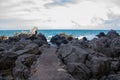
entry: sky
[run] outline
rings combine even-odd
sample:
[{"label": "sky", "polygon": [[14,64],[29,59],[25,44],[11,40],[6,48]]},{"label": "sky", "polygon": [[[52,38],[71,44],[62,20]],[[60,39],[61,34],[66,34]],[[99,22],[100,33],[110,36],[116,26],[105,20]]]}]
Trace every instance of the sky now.
[{"label": "sky", "polygon": [[40,29],[117,29],[115,30],[120,29],[120,0],[0,0],[0,30],[7,29],[30,29],[36,26]]}]

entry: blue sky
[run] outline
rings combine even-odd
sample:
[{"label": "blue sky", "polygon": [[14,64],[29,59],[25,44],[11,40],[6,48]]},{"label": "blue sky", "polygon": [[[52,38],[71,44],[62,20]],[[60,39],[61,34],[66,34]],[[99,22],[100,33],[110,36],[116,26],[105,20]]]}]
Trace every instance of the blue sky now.
[{"label": "blue sky", "polygon": [[30,29],[34,26],[40,27],[38,28],[40,29],[120,29],[120,1],[118,0],[0,0],[0,29]]}]

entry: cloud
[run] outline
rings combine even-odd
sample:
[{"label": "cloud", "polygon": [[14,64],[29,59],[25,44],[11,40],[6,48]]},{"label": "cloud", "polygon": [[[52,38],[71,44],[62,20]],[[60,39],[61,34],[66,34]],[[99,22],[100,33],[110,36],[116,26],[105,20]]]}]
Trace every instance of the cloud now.
[{"label": "cloud", "polygon": [[[0,29],[4,29],[2,28],[9,29],[17,29],[18,26],[21,26],[18,28],[23,29],[28,29],[32,27],[33,26],[39,26],[40,29],[61,29],[104,29],[115,28],[120,29],[119,27],[120,15],[120,7],[119,5],[120,1],[118,0],[0,0]],[[6,27],[3,27],[4,26]]]}]

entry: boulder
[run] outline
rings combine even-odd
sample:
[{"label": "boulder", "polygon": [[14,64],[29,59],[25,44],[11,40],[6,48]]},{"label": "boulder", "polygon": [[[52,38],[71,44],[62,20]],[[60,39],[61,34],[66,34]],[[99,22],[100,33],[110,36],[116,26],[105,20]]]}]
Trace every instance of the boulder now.
[{"label": "boulder", "polygon": [[80,48],[75,48],[77,47],[73,48],[73,50],[70,55],[69,55],[64,58],[64,62],[68,64],[69,63],[85,63],[86,59],[88,55],[88,51],[87,53],[84,49]]},{"label": "boulder", "polygon": [[56,35],[52,37],[50,41],[51,42],[54,44],[58,45],[59,47],[60,45],[61,44],[63,43],[66,44],[69,42],[67,40],[64,36]]},{"label": "boulder", "polygon": [[101,32],[97,35],[95,35],[99,38],[104,37],[106,36],[104,32]]},{"label": "boulder", "polygon": [[29,76],[30,72],[30,68],[32,64],[36,59],[36,56],[33,54],[25,54],[20,56],[19,56],[16,61],[15,64],[15,66],[13,70],[13,75],[15,79],[16,80],[27,80]]},{"label": "boulder", "polygon": [[81,63],[71,63],[67,64],[67,69],[70,74],[72,74],[72,77],[73,75],[75,79],[78,80],[89,80],[90,76],[91,76],[91,72],[89,68],[88,70],[88,68],[85,64]]},{"label": "boulder", "polygon": [[40,50],[39,52],[39,46],[37,44],[33,43],[26,45],[24,49],[23,50],[19,50],[15,52],[14,53],[18,55],[29,54],[39,54]]},{"label": "boulder", "polygon": [[110,48],[112,51],[113,55],[111,56],[114,56],[119,57],[120,55],[120,37],[116,37],[118,38],[115,38],[111,41]]},{"label": "boulder", "polygon": [[62,58],[64,58],[72,53],[73,49],[73,46],[69,44],[64,45],[66,44],[62,44],[59,49],[58,51],[58,55]]},{"label": "boulder", "polygon": [[47,42],[47,40],[45,36],[41,33],[40,33],[36,36],[38,40],[41,40]]},{"label": "boulder", "polygon": [[10,69],[14,67],[15,63],[16,58],[17,60],[17,55],[11,52],[4,52],[0,54],[0,62],[1,66],[0,64],[0,70]]},{"label": "boulder", "polygon": [[37,44],[33,43],[30,44],[26,46],[25,45],[25,49],[29,49],[29,53],[32,54],[38,54],[39,52],[39,46]]},{"label": "boulder", "polygon": [[100,52],[106,55],[107,56],[112,56],[113,53],[111,47],[110,49],[111,40],[109,38],[105,37],[102,37],[98,39],[94,39],[90,41],[89,42],[88,46],[89,44],[89,48],[92,48],[90,49],[97,51],[95,52]]},{"label": "boulder", "polygon": [[119,37],[119,35],[115,30],[111,30],[105,35],[109,38],[112,39],[118,37]]},{"label": "boulder", "polygon": [[100,78],[103,76],[108,74],[111,68],[110,65],[111,64],[109,59],[105,57],[98,56],[91,54],[93,55],[89,54],[88,59],[86,62],[87,67],[91,70],[92,74],[92,77],[95,78],[99,79]]}]

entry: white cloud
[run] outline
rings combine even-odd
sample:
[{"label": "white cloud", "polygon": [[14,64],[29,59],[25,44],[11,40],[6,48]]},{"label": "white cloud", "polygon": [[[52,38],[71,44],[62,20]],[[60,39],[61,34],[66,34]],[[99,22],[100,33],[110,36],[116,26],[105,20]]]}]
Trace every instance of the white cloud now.
[{"label": "white cloud", "polygon": [[[17,27],[19,27],[19,29],[27,29],[31,28],[33,26],[39,26],[40,29],[60,29],[58,28],[67,29],[106,29],[115,28],[115,25],[117,29],[119,28],[117,24],[117,27],[116,24],[119,22],[120,8],[119,4],[120,2],[119,0],[0,0],[0,29],[18,29]],[[114,28],[113,26],[110,26],[114,24]],[[118,20],[117,22],[115,21]],[[25,27],[26,26],[28,27]]]}]

